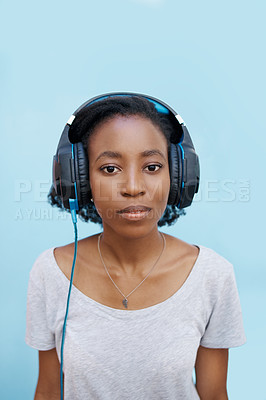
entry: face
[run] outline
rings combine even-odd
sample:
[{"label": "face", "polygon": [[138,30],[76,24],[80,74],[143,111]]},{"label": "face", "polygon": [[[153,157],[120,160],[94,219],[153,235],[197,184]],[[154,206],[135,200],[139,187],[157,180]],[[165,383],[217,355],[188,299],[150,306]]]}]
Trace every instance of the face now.
[{"label": "face", "polygon": [[168,159],[167,141],[161,130],[148,119],[137,116],[124,117],[120,116],[115,117],[99,125],[90,136],[88,143],[89,170],[90,182],[94,203],[103,222],[103,227],[105,231],[109,230],[127,237],[135,237],[146,234],[153,229],[157,229],[157,223],[166,208],[170,186]]}]

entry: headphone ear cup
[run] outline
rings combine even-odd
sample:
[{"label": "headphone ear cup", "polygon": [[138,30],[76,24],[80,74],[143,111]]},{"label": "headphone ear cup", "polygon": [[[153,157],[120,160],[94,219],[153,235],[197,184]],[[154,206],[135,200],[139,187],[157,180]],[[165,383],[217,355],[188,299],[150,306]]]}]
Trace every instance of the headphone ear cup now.
[{"label": "headphone ear cup", "polygon": [[168,202],[169,205],[178,205],[180,199],[180,195],[182,182],[182,157],[181,150],[178,144],[177,145],[172,143],[170,144],[169,159],[170,184],[170,189],[169,193]]},{"label": "headphone ear cup", "polygon": [[78,198],[79,208],[81,208],[89,203],[91,196],[91,190],[89,182],[89,173],[88,158],[81,141],[74,144],[75,173],[75,179],[77,187],[77,194]]}]

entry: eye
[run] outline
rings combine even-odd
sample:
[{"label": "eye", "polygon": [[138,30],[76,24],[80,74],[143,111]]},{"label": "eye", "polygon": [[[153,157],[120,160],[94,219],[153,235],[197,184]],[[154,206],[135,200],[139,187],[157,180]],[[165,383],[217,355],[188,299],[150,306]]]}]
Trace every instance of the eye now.
[{"label": "eye", "polygon": [[162,169],[162,165],[158,164],[151,164],[153,165],[149,165],[146,167],[144,168],[148,168],[148,171],[151,172],[155,172],[159,170],[161,167]]},{"label": "eye", "polygon": [[105,171],[108,174],[113,174],[114,172],[118,172],[114,170],[116,170],[120,171],[119,170],[117,167],[110,165],[107,166],[101,167],[100,169],[101,171]]}]

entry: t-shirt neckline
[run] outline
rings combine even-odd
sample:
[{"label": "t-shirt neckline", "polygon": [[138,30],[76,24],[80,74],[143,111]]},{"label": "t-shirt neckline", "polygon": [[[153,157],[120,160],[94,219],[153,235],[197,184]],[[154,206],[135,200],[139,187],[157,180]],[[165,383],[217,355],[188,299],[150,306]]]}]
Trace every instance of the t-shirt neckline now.
[{"label": "t-shirt neckline", "polygon": [[[140,309],[133,310],[119,309],[108,306],[97,301],[91,298],[78,289],[75,285],[72,285],[71,300],[76,301],[82,306],[86,305],[84,304],[90,305],[99,311],[121,318],[127,318],[144,315],[145,316],[159,310],[164,309],[176,300],[176,298],[180,296],[184,293],[185,289],[188,289],[192,284],[198,271],[199,266],[201,262],[204,249],[204,246],[200,245],[193,245],[199,248],[199,252],[197,258],[188,276],[182,285],[178,290],[165,300],[157,304]],[[58,276],[65,282],[66,290],[68,294],[69,280],[60,268],[55,258],[54,253],[54,249],[57,247],[55,246],[50,248],[52,263]]]}]

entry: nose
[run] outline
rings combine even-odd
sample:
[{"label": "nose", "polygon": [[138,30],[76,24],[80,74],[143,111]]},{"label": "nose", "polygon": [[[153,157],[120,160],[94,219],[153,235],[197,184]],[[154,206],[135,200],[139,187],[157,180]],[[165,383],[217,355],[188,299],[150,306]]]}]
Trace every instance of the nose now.
[{"label": "nose", "polygon": [[144,195],[146,193],[145,184],[143,177],[140,171],[136,170],[135,168],[131,168],[125,175],[125,179],[121,184],[121,194],[125,197],[136,197]]}]

